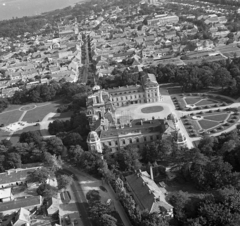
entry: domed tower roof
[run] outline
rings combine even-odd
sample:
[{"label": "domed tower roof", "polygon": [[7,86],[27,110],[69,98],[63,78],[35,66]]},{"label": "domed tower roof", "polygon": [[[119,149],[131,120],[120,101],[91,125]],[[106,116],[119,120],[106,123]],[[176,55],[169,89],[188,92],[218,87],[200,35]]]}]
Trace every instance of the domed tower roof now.
[{"label": "domed tower roof", "polygon": [[97,133],[98,132],[92,131],[88,134],[87,142],[92,143],[97,142],[99,139],[99,137]]},{"label": "domed tower roof", "polygon": [[167,120],[170,120],[174,122],[174,123],[178,122],[178,119],[176,115],[172,113],[167,116]]},{"label": "domed tower roof", "polygon": [[96,85],[92,88],[93,92],[99,91],[100,90],[100,86],[98,85]]}]

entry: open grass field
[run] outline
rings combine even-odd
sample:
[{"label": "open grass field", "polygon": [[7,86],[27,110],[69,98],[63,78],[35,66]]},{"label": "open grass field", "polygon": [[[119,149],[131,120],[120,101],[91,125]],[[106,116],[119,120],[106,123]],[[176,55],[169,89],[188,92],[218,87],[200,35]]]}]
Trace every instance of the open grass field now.
[{"label": "open grass field", "polygon": [[190,96],[189,98],[185,98],[185,100],[188,105],[192,105],[196,103],[201,100],[203,99],[201,98],[197,98],[193,97],[191,98]]},{"label": "open grass field", "polygon": [[208,99],[204,99],[200,101],[195,104],[197,106],[212,105],[220,102],[217,101]]},{"label": "open grass field", "polygon": [[212,128],[218,125],[219,125],[219,123],[214,121],[204,120],[199,120],[198,122],[202,128],[202,129],[207,130]]},{"label": "open grass field", "polygon": [[7,125],[15,122],[19,120],[19,119],[23,113],[24,112],[22,112],[18,110],[14,110],[16,111],[12,110],[14,111],[0,113],[0,124],[4,123],[2,124]]},{"label": "open grass field", "polygon": [[204,119],[215,121],[220,122],[226,120],[228,118],[228,114],[216,114],[218,115],[204,116]]},{"label": "open grass field", "polygon": [[48,113],[52,112],[56,112],[59,105],[59,103],[52,102],[47,105],[39,107],[36,108],[27,112],[22,120],[23,121],[27,121],[29,123],[36,122],[37,120],[41,121]]},{"label": "open grass field", "polygon": [[162,106],[153,106],[149,107],[146,107],[141,109],[141,112],[146,114],[151,113],[160,112],[164,109],[163,108]]},{"label": "open grass field", "polygon": [[58,113],[55,114],[57,115],[53,115],[55,116],[50,119],[54,120],[58,120],[56,119],[62,120],[66,120],[70,119],[73,113],[74,112],[72,112],[68,111],[70,112]]}]

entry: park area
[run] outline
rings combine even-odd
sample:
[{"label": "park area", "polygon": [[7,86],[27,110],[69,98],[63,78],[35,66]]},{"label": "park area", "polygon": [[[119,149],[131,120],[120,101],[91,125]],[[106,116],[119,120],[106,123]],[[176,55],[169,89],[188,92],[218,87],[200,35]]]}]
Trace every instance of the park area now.
[{"label": "park area", "polygon": [[234,125],[238,122],[240,118],[240,114],[236,108],[226,108],[228,109],[223,109],[211,110],[204,112],[201,111],[196,113],[192,113],[188,115],[186,115],[182,117],[182,121],[190,137],[196,137],[200,136],[204,134],[212,134],[222,132],[227,129]]},{"label": "park area", "polygon": [[[45,119],[43,118],[51,112],[56,113],[51,120],[59,119],[63,119],[70,118],[71,114],[70,112],[64,113],[57,113],[57,109],[62,103],[59,101],[55,101],[53,102],[43,103],[24,105],[25,106],[19,105],[10,105],[4,112],[0,113],[0,124],[2,124],[2,127],[0,131],[0,140],[6,139],[10,139],[14,144],[18,142],[19,137],[22,132],[33,131],[40,131],[39,125],[35,123],[40,122]],[[18,128],[16,131],[10,129],[14,127],[13,124],[18,124],[22,125],[27,124],[27,127]]]},{"label": "park area", "polygon": [[202,93],[189,93],[185,94],[176,94],[171,96],[174,105],[177,110],[192,111],[197,110],[214,108],[227,106],[233,103],[235,101],[231,99],[231,98],[219,95]]}]

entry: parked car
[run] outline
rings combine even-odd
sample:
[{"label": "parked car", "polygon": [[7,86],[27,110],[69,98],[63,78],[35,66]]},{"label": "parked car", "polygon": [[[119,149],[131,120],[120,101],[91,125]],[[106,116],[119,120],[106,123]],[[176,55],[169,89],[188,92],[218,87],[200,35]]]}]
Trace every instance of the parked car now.
[{"label": "parked car", "polygon": [[61,192],[60,196],[63,204],[66,204],[70,202],[71,200],[71,196],[69,192],[70,191],[63,191],[65,192]]}]

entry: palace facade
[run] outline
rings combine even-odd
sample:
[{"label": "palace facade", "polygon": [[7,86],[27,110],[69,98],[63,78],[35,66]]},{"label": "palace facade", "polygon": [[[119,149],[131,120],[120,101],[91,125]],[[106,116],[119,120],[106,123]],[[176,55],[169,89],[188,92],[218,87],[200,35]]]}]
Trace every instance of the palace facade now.
[{"label": "palace facade", "polygon": [[[148,143],[160,139],[164,133],[172,136],[175,142],[177,142],[178,136],[180,140],[180,135],[176,135],[177,131],[177,127],[170,127],[166,119],[158,119],[152,118],[151,120],[139,119],[132,119],[130,115],[123,115],[116,117],[115,112],[116,108],[132,104],[143,103],[149,103],[160,102],[162,99],[159,89],[159,85],[156,80],[155,76],[152,74],[148,74],[142,78],[142,85],[119,87],[114,89],[106,90],[101,90],[99,86],[95,86],[93,89],[93,93],[87,98],[87,114],[91,131],[88,136],[87,141],[89,149],[101,153],[104,146],[109,147],[114,152],[129,145],[135,145],[139,148],[141,148]],[[172,121],[176,117],[170,117],[169,120]],[[175,135],[173,136],[173,130]]]}]

